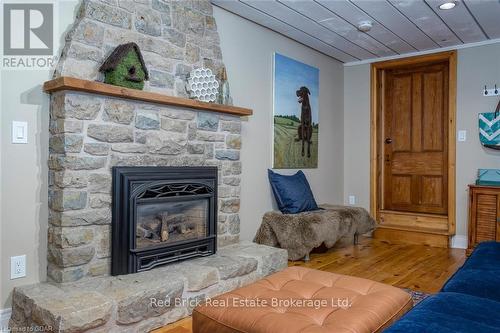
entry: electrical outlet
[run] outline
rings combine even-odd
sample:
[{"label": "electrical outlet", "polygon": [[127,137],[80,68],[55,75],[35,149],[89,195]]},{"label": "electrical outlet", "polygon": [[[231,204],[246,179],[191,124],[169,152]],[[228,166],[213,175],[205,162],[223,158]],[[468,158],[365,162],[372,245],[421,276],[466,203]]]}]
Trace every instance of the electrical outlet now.
[{"label": "electrical outlet", "polygon": [[15,279],[25,277],[26,275],[26,255],[20,255],[22,256],[17,256],[11,257],[11,279]]},{"label": "electrical outlet", "polygon": [[356,204],[356,197],[354,195],[350,195],[348,199],[349,199],[349,204],[352,205]]}]

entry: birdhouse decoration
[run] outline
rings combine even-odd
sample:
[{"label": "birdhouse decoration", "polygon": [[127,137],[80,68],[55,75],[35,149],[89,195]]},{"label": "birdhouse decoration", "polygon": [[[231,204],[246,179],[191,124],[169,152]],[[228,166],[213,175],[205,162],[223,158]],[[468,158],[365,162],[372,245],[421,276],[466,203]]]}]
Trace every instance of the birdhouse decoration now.
[{"label": "birdhouse decoration", "polygon": [[104,82],[108,84],[135,89],[142,90],[144,86],[144,81],[149,79],[149,74],[143,59],[139,46],[135,43],[131,42],[132,43],[123,44],[118,46],[105,61],[100,68],[99,71],[105,73],[105,78]]}]

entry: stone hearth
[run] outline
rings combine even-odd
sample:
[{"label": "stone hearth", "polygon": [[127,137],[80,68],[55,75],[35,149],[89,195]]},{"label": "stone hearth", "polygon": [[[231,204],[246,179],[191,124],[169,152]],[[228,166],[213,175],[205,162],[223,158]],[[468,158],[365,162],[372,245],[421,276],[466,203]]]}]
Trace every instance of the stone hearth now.
[{"label": "stone hearth", "polygon": [[161,267],[147,272],[113,277],[102,277],[66,284],[45,283],[26,287],[16,288],[13,295],[13,315],[9,325],[14,328],[31,327],[44,327],[53,329],[47,331],[64,333],[75,332],[146,332],[176,321],[189,315],[197,302],[245,285],[287,267],[287,251],[247,242],[222,247],[216,255]]}]

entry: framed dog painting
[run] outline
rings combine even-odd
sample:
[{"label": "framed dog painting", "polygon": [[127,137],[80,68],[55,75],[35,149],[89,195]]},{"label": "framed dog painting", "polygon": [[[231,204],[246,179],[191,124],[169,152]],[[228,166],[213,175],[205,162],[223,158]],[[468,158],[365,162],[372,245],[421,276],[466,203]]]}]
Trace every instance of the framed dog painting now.
[{"label": "framed dog painting", "polygon": [[273,93],[274,121],[273,132],[274,136],[273,155],[273,168],[280,169],[317,168],[318,164],[319,103],[319,69],[279,54],[274,53],[274,82]]}]

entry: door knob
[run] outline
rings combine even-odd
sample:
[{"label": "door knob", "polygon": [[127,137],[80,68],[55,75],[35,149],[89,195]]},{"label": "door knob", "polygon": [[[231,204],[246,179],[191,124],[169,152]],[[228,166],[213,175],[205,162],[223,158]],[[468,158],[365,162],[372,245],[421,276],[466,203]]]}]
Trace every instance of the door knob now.
[{"label": "door knob", "polygon": [[390,138],[386,138],[385,141],[386,144],[391,144],[392,143],[392,139]]}]

